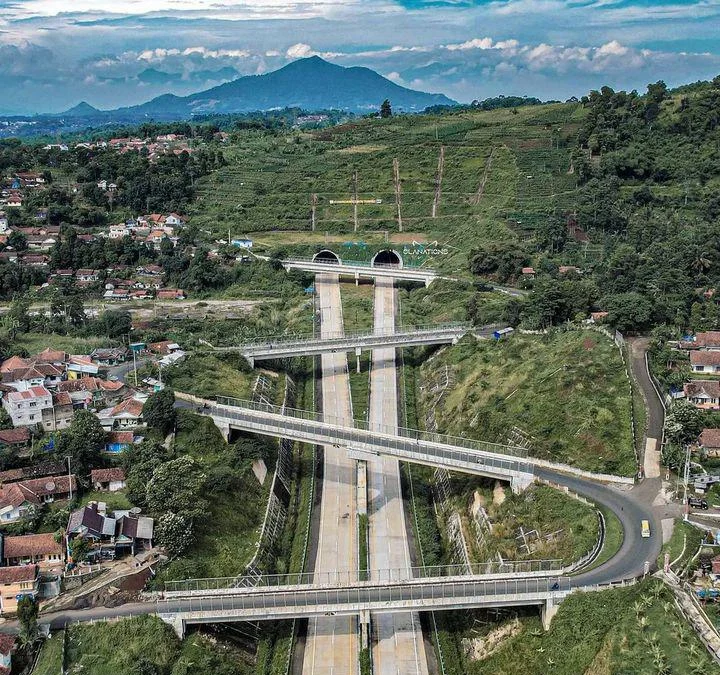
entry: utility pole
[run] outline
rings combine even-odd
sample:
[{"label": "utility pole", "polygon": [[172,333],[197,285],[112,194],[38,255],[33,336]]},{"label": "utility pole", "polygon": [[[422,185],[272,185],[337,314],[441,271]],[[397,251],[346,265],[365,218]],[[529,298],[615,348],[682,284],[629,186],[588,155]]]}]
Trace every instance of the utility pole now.
[{"label": "utility pole", "polygon": [[71,463],[71,458],[68,454],[68,456],[66,456],[68,466],[69,492],[69,496],[71,502],[73,498],[72,488],[72,484]]},{"label": "utility pole", "polygon": [[440,151],[436,175],[434,200],[433,200],[431,217],[436,218],[440,200],[442,179],[444,166],[444,146],[440,146]]},{"label": "utility pole", "polygon": [[358,173],[356,169],[353,174],[353,200],[354,222],[354,232],[358,232]]},{"label": "utility pole", "polygon": [[394,157],[393,162],[395,193],[397,212],[398,228],[401,233],[403,230],[401,208],[401,187],[399,167],[399,160]]},{"label": "utility pole", "polygon": [[684,509],[684,520],[687,521],[688,519],[688,501],[687,497],[689,480],[690,464],[690,444],[687,444],[685,450],[686,448],[686,454],[684,470],[683,475],[684,481],[684,495],[683,499]]}]

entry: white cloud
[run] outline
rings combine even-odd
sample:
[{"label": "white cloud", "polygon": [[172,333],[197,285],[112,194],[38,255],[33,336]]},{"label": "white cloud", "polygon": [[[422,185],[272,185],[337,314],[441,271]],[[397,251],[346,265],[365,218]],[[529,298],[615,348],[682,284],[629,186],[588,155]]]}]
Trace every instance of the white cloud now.
[{"label": "white cloud", "polygon": [[286,52],[286,57],[293,59],[303,58],[315,55],[315,53],[312,49],[310,45],[303,43],[297,43],[288,48]]}]

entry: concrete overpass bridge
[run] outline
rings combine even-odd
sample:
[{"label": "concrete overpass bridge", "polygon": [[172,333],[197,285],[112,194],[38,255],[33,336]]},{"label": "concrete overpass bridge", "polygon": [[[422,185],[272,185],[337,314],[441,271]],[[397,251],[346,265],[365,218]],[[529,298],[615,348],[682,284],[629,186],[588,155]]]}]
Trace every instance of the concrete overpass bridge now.
[{"label": "concrete overpass bridge", "polygon": [[361,623],[367,620],[367,613],[388,613],[409,611],[431,611],[490,607],[539,606],[546,627],[556,610],[556,605],[574,589],[570,578],[542,573],[522,576],[489,578],[482,576],[435,577],[392,581],[370,581],[323,585],[299,585],[246,587],[216,591],[167,593],[153,608],[153,612],[175,627],[178,634],[183,634],[188,624],[245,621],[274,620],[342,615],[361,615]]},{"label": "concrete overpass bridge", "polygon": [[310,335],[293,338],[281,336],[229,347],[212,347],[215,352],[240,352],[253,366],[256,361],[329,353],[354,351],[357,357],[364,351],[385,347],[407,347],[446,344],[454,344],[466,334],[472,334],[479,338],[491,338],[494,331],[504,326],[496,325],[473,328],[470,324],[457,323],[406,329],[391,333],[366,331],[319,338]]},{"label": "concrete overpass bridge", "polygon": [[534,479],[532,463],[528,460],[525,448],[454,437],[408,429],[385,429],[380,425],[369,425],[365,422],[356,420],[353,428],[330,418],[308,411],[291,409],[219,396],[217,404],[201,407],[198,412],[212,417],[216,425],[229,438],[233,429],[303,442],[347,448],[351,457],[361,459],[391,456],[403,461],[446,468],[451,470],[477,474],[510,482],[513,490],[520,491],[532,483]]},{"label": "concrete overpass bridge", "polygon": [[342,277],[351,277],[358,281],[362,278],[368,278],[373,279],[381,277],[423,283],[427,286],[440,276],[435,271],[429,268],[411,267],[405,267],[401,264],[388,264],[374,261],[368,262],[355,261],[349,262],[342,262],[333,252],[326,252],[332,254],[334,260],[329,256],[323,257],[319,254],[311,259],[289,259],[280,261],[286,270],[299,270],[316,273],[325,273],[336,274]]}]

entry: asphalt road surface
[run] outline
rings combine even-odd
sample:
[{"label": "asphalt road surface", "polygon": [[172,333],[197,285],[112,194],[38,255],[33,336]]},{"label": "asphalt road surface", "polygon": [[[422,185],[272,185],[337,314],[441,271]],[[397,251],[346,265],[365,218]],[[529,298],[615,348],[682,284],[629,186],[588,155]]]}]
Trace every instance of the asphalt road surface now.
[{"label": "asphalt road surface", "polygon": [[[406,578],[410,578],[410,558],[400,480],[399,464],[397,458],[381,457],[368,462],[369,568],[372,576],[372,570],[406,569]],[[415,612],[376,614],[372,615],[373,635],[373,668],[375,675],[427,675],[428,669],[419,617]],[[369,421],[371,426],[376,425],[386,429],[398,427],[398,398],[394,347],[373,349],[371,371]],[[374,313],[374,328],[377,333],[386,334],[395,328],[395,293],[393,279],[378,278],[375,282]]]},{"label": "asphalt road surface", "polygon": [[[357,570],[355,487],[355,463],[343,450],[328,444],[324,449],[324,468],[322,489],[320,530],[314,571],[319,573]],[[357,621],[355,617],[336,616],[310,619],[304,651],[303,673],[313,675],[339,675],[356,672],[358,660]],[[352,425],[346,353],[327,353],[321,356],[323,413]],[[317,298],[321,315],[321,336],[342,334],[343,326],[339,281],[337,275],[317,274],[316,279]]]}]

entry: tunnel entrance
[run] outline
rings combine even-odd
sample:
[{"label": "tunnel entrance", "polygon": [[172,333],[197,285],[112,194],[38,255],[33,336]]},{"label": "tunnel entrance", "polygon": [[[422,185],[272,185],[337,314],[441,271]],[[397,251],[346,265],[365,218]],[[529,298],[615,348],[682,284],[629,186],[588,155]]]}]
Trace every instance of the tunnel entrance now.
[{"label": "tunnel entrance", "polygon": [[399,253],[389,249],[387,250],[382,250],[375,255],[372,260],[372,266],[389,266],[402,267],[402,259]]},{"label": "tunnel entrance", "polygon": [[316,262],[328,264],[341,264],[340,258],[333,252],[329,250],[321,250],[320,252],[316,253],[312,261]]}]

